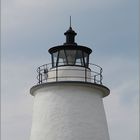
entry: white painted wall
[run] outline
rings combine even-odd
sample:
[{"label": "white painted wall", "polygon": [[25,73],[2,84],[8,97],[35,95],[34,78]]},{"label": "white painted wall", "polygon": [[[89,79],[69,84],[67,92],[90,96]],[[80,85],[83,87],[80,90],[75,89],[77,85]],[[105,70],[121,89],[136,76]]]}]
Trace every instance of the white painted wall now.
[{"label": "white painted wall", "polygon": [[[91,82],[91,73],[90,69],[84,67],[74,66],[62,66],[57,68],[58,71],[57,75],[58,77],[58,81],[85,81],[85,77],[87,78],[86,80],[87,82]],[[52,68],[48,73],[48,78],[47,82],[52,82],[56,81],[56,68]]]},{"label": "white painted wall", "polygon": [[102,87],[96,88],[88,86],[85,84],[76,84],[66,83],[68,84],[57,83],[57,84],[45,86],[35,90],[33,93],[35,97],[34,102],[33,122],[32,127],[30,140],[109,140],[108,130],[107,125],[104,109],[102,100],[103,92]]}]

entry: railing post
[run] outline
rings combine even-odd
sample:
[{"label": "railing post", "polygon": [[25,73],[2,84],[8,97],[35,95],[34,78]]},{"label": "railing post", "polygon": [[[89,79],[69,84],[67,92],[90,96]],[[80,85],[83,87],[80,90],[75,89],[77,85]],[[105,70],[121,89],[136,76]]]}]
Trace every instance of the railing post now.
[{"label": "railing post", "polygon": [[39,74],[37,75],[39,76],[38,79],[39,81],[38,82],[40,85],[40,66],[38,69]]},{"label": "railing post", "polygon": [[85,82],[87,82],[87,70],[85,66]]},{"label": "railing post", "polygon": [[45,68],[44,69],[44,79],[47,83],[48,75],[48,71],[47,67]]},{"label": "railing post", "polygon": [[41,84],[42,82],[42,74],[40,74],[41,76]]},{"label": "railing post", "polygon": [[39,68],[39,84],[42,83],[42,74],[40,72],[40,66]]},{"label": "railing post", "polygon": [[102,75],[102,71],[103,71],[101,67],[100,72],[100,84],[102,84],[102,79],[103,79]]},{"label": "railing post", "polygon": [[94,75],[94,83],[96,83],[96,75]]},{"label": "railing post", "polygon": [[58,80],[58,67],[56,67],[56,83]]}]

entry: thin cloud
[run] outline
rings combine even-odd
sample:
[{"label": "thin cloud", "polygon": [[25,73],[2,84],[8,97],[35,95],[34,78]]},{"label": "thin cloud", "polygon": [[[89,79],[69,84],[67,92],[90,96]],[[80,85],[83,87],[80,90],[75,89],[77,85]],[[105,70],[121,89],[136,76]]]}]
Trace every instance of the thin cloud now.
[{"label": "thin cloud", "polygon": [[[67,14],[71,14],[75,15],[75,13],[79,13],[77,11],[77,6],[79,12],[82,11],[91,9],[93,10],[98,9],[102,9],[106,8],[115,7],[119,4],[123,3],[123,1],[117,0],[108,0],[104,1],[98,0],[91,0],[83,1],[81,2],[80,0],[72,1],[61,0],[57,1],[45,0],[38,1],[40,0],[11,0],[13,1],[8,0],[2,2],[4,8],[2,8],[2,18],[3,20],[2,25],[5,26],[3,22],[7,22],[6,23],[7,28],[11,29],[12,28],[17,29],[23,26],[25,26],[25,24],[30,24],[34,22],[34,18],[35,18],[42,19],[44,16],[41,18],[41,15],[44,15],[45,12],[45,18],[49,20],[53,20],[53,14],[57,20],[61,18],[59,15],[64,15],[63,12],[64,14],[67,10]],[[55,16],[57,13],[58,17]],[[48,24],[50,24],[49,21]]]}]

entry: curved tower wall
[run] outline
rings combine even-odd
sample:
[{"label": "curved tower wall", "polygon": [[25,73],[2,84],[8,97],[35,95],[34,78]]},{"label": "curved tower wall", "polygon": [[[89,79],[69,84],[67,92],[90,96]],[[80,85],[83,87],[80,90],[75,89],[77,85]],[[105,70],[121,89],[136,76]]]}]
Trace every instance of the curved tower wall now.
[{"label": "curved tower wall", "polygon": [[108,91],[104,87],[100,87],[92,85],[80,83],[56,83],[48,85],[40,86],[33,88],[31,93],[35,96],[34,103],[33,121],[30,140],[109,140],[108,130],[107,125],[104,108],[103,105],[102,98]]}]

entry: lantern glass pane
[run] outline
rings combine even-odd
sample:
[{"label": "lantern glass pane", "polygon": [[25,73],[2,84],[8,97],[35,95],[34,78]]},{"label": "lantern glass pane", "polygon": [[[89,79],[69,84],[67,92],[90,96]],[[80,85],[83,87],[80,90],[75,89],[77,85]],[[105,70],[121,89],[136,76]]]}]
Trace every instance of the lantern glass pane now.
[{"label": "lantern glass pane", "polygon": [[76,55],[76,50],[65,50],[66,53],[67,65],[75,65]]},{"label": "lantern glass pane", "polygon": [[84,51],[84,55],[85,67],[88,67],[89,59],[89,54],[85,52]]},{"label": "lantern glass pane", "polygon": [[83,61],[84,57],[82,51],[83,50],[77,50],[76,59],[76,65],[84,66],[84,59]]},{"label": "lantern glass pane", "polygon": [[54,52],[56,53],[53,53],[52,58],[53,59],[52,64],[53,62],[52,66],[55,67],[56,67],[57,60],[58,54],[58,52]]},{"label": "lantern glass pane", "polygon": [[66,56],[64,50],[60,50],[59,52],[58,65],[58,66],[62,65],[66,65]]}]

